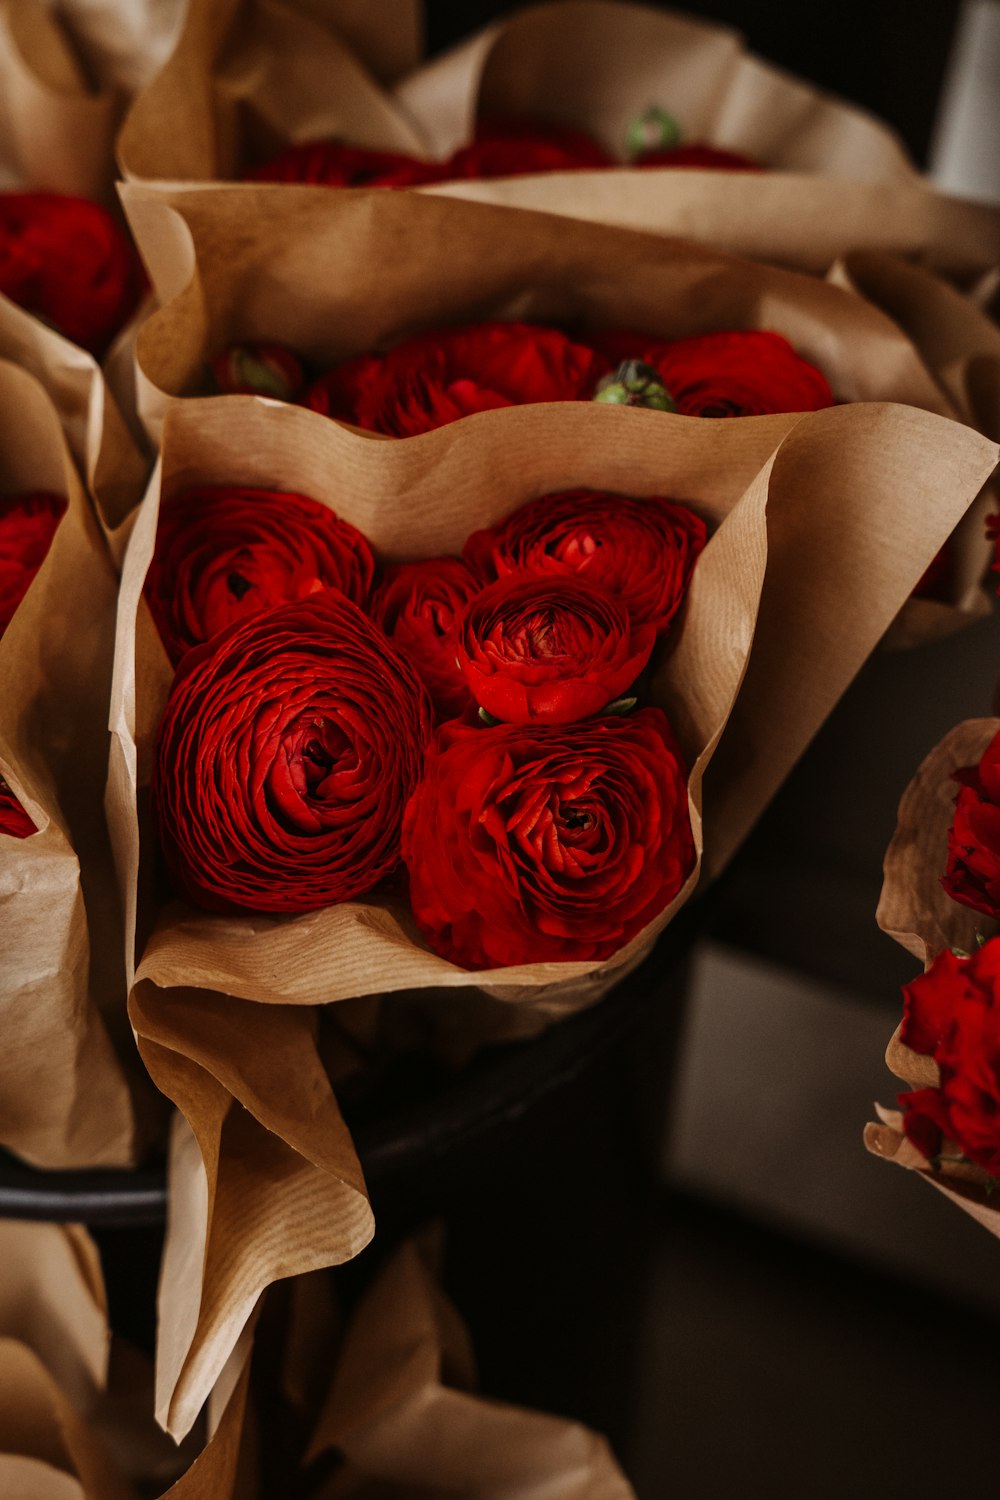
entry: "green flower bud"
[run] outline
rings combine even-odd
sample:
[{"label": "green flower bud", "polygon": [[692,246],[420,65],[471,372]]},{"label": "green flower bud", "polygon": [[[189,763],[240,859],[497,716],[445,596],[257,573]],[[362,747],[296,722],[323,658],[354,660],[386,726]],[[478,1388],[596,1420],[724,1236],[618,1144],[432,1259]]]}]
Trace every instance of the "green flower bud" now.
[{"label": "green flower bud", "polygon": [[679,124],[668,112],[654,105],[647,109],[630,123],[626,136],[626,154],[631,161],[649,152],[670,150],[679,145],[683,136]]},{"label": "green flower bud", "polygon": [[639,360],[628,360],[621,363],[612,374],[604,377],[598,382],[592,399],[596,402],[642,407],[665,412],[676,413],[677,407],[670,393],[653,367]]}]

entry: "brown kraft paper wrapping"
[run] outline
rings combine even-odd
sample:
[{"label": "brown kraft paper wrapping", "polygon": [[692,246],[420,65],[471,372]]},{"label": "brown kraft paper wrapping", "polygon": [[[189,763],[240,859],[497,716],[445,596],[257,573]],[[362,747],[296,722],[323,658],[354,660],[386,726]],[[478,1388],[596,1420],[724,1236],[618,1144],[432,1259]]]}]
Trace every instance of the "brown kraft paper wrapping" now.
[{"label": "brown kraft paper wrapping", "polygon": [[348,134],[357,144],[421,154],[422,139],[405,115],[381,89],[351,46],[361,41],[368,64],[383,75],[396,75],[413,55],[419,26],[412,0],[382,0],[376,9],[354,0],[314,0],[297,5],[283,0],[191,0],[177,47],[164,68],[135,101],[124,122],[116,147],[120,167],[127,178],[203,182],[239,176],[255,157],[266,158],[287,141]]},{"label": "brown kraft paper wrapping", "polygon": [[136,1149],[133,1113],[126,1081],[105,1029],[105,1021],[115,1030],[126,1056],[134,1050],[124,1028],[124,973],[120,954],[121,920],[100,800],[107,762],[106,720],[114,642],[115,580],[87,501],[66,450],[55,411],[37,381],[20,369],[0,361],[0,492],[46,489],[67,496],[68,506],[44,563],[0,642],[0,771],[39,829],[25,840],[0,835],[0,901],[4,939],[0,947],[0,987],[5,1041],[0,1064],[0,1142],[35,1164],[51,1168],[130,1164]]},{"label": "brown kraft paper wrapping", "polygon": [[[977,764],[989,743],[1000,730],[1000,719],[970,720],[956,726],[926,758],[901,799],[896,830],[885,858],[883,889],[877,913],[878,925],[929,968],[937,954],[949,946],[971,953],[980,939],[995,936],[997,922],[951,899],[940,883],[947,863],[947,835],[952,820],[957,789],[951,776],[959,769]],[[931,1164],[903,1132],[901,1112],[875,1105],[879,1120],[866,1125],[864,1139],[868,1151],[916,1172],[1000,1239],[1000,1210],[993,1201],[997,1181],[974,1163],[945,1160]],[[890,1071],[912,1088],[936,1087],[940,1080],[936,1061],[902,1044],[898,1027],[887,1048],[886,1061]]]},{"label": "brown kraft paper wrapping", "polygon": [[[307,492],[365,531],[385,559],[456,551],[470,531],[500,518],[534,495],[582,484],[637,494],[672,493],[706,514],[716,532],[700,560],[676,646],[660,668],[654,690],[678,731],[691,768],[689,795],[697,848],[702,846],[701,780],[718,743],[730,766],[704,807],[706,860],[719,868],[850,679],[995,462],[996,449],[970,430],[928,413],[880,405],[712,423],[640,410],[567,403],[493,411],[402,443],[372,439],[299,408],[242,396],[175,402],[165,421],[161,482],[153,482],[138,514],[123,569],[111,721],[113,733],[108,812],[139,960],[130,1011],[144,1059],[160,1089],[182,1109],[198,1142],[170,1174],[176,1212],[171,1224],[161,1326],[171,1331],[160,1357],[159,1416],[178,1435],[188,1428],[267,1281],[357,1253],[372,1229],[361,1176],[315,1048],[315,1005],[372,993],[477,986],[526,1017],[530,1028],[599,998],[636,963],[695,885],[697,869],[669,909],[609,962],[536,965],[470,974],[427,951],[400,901],[379,896],[290,918],[218,917],[155,899],[145,793],[157,722],[172,676],[141,599],[161,497],[191,483],[234,482]],[[737,739],[723,732],[745,671],[753,692],[736,699]],[[757,629],[763,661],[746,660]]]},{"label": "brown kraft paper wrapping", "polygon": [[7,1222],[0,1224],[0,1263],[5,1268],[0,1298],[0,1492],[20,1500],[134,1500],[133,1491],[121,1477],[90,1419],[106,1382],[109,1337],[103,1288],[97,1249],[81,1227]]},{"label": "brown kraft paper wrapping", "polygon": [[114,173],[113,143],[120,102],[112,90],[93,91],[87,83],[68,38],[43,0],[4,0],[0,7],[0,187],[41,189],[106,200],[112,198]]}]

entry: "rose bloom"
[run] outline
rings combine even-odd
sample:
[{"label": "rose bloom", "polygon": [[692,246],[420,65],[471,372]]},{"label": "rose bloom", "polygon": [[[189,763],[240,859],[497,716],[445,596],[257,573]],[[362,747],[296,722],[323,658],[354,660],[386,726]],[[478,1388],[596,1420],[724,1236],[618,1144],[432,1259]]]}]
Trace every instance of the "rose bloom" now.
[{"label": "rose bloom", "polygon": [[692,143],[659,150],[653,150],[645,153],[632,164],[641,168],[660,167],[759,172],[765,169],[752,158],[742,154],[698,143]]},{"label": "rose bloom", "polygon": [[978,766],[961,769],[954,776],[960,787],[956,800],[954,818],[948,834],[948,863],[942,884],[951,897],[962,904],[991,917],[1000,918],[1000,733],[987,746]]},{"label": "rose bloom", "polygon": [[471,694],[457,662],[458,625],[470,601],[484,587],[480,574],[460,558],[444,557],[389,566],[372,600],[369,612],[420,675],[431,696],[439,720],[459,717],[471,703]]},{"label": "rose bloom", "polygon": [[0,775],[0,834],[20,839],[28,838],[38,831],[30,817],[16,798],[4,778]]},{"label": "rose bloom", "polygon": [[474,142],[459,150],[444,166],[446,178],[490,178],[531,173],[604,168],[615,165],[613,158],[587,134],[579,130],[538,121],[511,119],[493,119],[480,122]]},{"label": "rose bloom", "polygon": [[402,851],[409,872],[411,905],[420,928],[434,951],[468,969],[568,960],[599,961],[609,958],[669,904],[694,866],[694,849],[687,804],[686,771],[671,728],[661,710],[649,707],[629,717],[602,717],[568,727],[502,725],[486,728],[459,723],[444,726],[428,759],[424,777],[406,809]]},{"label": "rose bloom", "polygon": [[231,486],[205,486],[188,489],[164,501],[159,520],[155,550],[145,584],[145,596],[167,653],[175,665],[191,647],[213,638],[233,623],[285,602],[303,598],[328,588],[337,589],[363,608],[368,603],[375,567],[371,547],[360,532],[317,501],[301,494]]},{"label": "rose bloom", "polygon": [[929,1160],[959,1153],[995,1176],[1000,1176],[1000,939],[994,938],[969,957],[959,957],[948,949],[939,954],[929,971],[904,988],[905,1016],[900,1036],[905,1045],[936,1060],[940,1073],[940,1085],[900,1095],[905,1133]]},{"label": "rose bloom", "polygon": [[212,911],[301,912],[353,899],[373,889],[398,864],[402,811],[421,774],[424,750],[432,731],[430,702],[416,674],[377,627],[344,595],[328,590],[236,623],[214,641],[189,652],[181,663],[160,726],[152,788],[154,810],[166,866],[178,890],[192,903]]},{"label": "rose bloom", "polygon": [[44,561],[66,507],[66,499],[48,492],[37,491],[0,497],[0,637],[5,630],[38,571]]},{"label": "rose bloom", "polygon": [[668,628],[685,594],[696,561],[706,542],[706,524],[689,508],[663,497],[634,498],[606,492],[580,489],[542,496],[526,504],[498,525],[474,533],[466,543],[465,556],[491,579],[522,571],[548,576],[576,576],[605,587],[625,604],[634,625],[651,624],[658,633]]},{"label": "rose bloom", "polygon": [[317,140],[288,146],[264,164],[247,172],[243,180],[254,181],[320,185],[335,187],[407,187],[440,180],[452,174],[443,170],[445,164],[424,161],[405,154],[355,146],[340,141]]},{"label": "rose bloom", "polygon": [[433,330],[413,336],[380,357],[366,355],[348,362],[315,383],[305,399],[308,406],[373,431],[399,437],[417,435],[477,412],[526,403],[590,399],[597,381],[610,370],[605,358],[553,328],[514,322],[488,322],[479,324]]},{"label": "rose bloom", "polygon": [[135,253],[123,230],[103,207],[88,200],[44,192],[40,193],[0,193],[0,292],[56,328],[61,334],[95,354],[101,354],[137,306],[143,279]]},{"label": "rose bloom", "polygon": [[627,359],[638,359],[654,367],[682,414],[704,417],[729,417],[818,410],[834,404],[834,397],[824,374],[796,353],[785,337],[767,330],[740,330],[710,333],[672,341],[656,341],[641,333],[610,331],[594,336],[593,345],[615,365]]},{"label": "rose bloom", "polygon": [[470,603],[459,629],[458,662],[475,701],[491,716],[506,723],[566,725],[600,713],[636,681],[649,659],[657,634],[651,625],[631,626],[627,608],[604,587],[568,573],[562,576],[511,575],[495,582]]}]

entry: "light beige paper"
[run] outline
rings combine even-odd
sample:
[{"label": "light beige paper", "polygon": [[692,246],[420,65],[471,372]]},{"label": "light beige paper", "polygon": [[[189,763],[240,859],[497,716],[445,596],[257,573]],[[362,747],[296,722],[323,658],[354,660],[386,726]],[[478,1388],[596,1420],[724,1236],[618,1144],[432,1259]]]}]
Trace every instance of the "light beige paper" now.
[{"label": "light beige paper", "polygon": [[1000,731],[1000,719],[976,719],[959,724],[927,756],[901,799],[895,832],[884,860],[884,881],[877,913],[878,926],[927,966],[946,946],[974,952],[979,934],[989,937],[997,930],[995,921],[953,900],[939,883],[947,865],[947,839],[958,789],[952,778],[956,770],[976,765],[993,737]]},{"label": "light beige paper", "polygon": [[64,442],[55,410],[37,382],[22,370],[0,360],[0,493],[46,488],[69,499],[48,556],[0,642],[0,771],[39,829],[27,840],[0,835],[0,901],[3,924],[0,967],[4,1044],[0,1058],[0,1142],[39,1167],[128,1165],[136,1152],[135,1124],[127,1083],[104,1026],[110,1024],[130,1052],[124,1021],[124,967],[120,958],[121,922],[100,798],[107,758],[106,716],[113,656],[115,593],[113,572]]},{"label": "light beige paper", "polygon": [[376,9],[353,0],[310,0],[297,6],[277,0],[190,0],[183,31],[168,64],[132,104],[117,142],[118,163],[127,179],[202,181],[239,176],[255,157],[272,154],[288,141],[347,135],[358,144],[421,154],[422,139],[402,111],[380,87],[350,46],[360,44],[370,65],[382,76],[394,76],[412,55],[417,29],[412,0],[382,0]]},{"label": "light beige paper", "polygon": [[5,0],[0,7],[0,186],[42,189],[106,200],[112,195],[114,133],[119,115],[119,100],[112,90],[96,91],[90,88],[65,34],[44,0]]},{"label": "light beige paper", "polygon": [[0,1298],[0,1493],[24,1500],[135,1500],[132,1491],[122,1478],[88,1419],[99,1404],[106,1378],[109,1335],[97,1249],[80,1227],[0,1222],[0,1262],[4,1272]]},{"label": "light beige paper", "polygon": [[344,1456],[345,1467],[313,1500],[344,1500],[369,1494],[368,1486],[378,1482],[394,1495],[419,1495],[438,1500],[459,1494],[472,1500],[514,1500],[530,1494],[553,1500],[634,1500],[633,1492],[617,1465],[604,1438],[574,1422],[476,1396],[475,1362],[469,1332],[440,1286],[426,1246],[412,1239],[394,1254],[358,1308],[347,1331],[330,1393],[312,1442],[309,1458],[334,1448]]}]

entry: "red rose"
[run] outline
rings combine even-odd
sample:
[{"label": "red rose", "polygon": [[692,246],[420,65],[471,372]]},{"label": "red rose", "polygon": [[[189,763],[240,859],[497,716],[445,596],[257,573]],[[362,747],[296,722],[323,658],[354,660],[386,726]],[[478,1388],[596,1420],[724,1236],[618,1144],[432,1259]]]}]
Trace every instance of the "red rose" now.
[{"label": "red rose", "polygon": [[900,1095],[905,1133],[931,1162],[941,1154],[960,1154],[1000,1177],[1000,940],[994,939],[966,959],[946,950],[938,955],[929,971],[904,988],[905,1018],[900,1034],[904,1044],[936,1060],[940,1073],[940,1086]]},{"label": "red rose", "polygon": [[160,726],[153,780],[153,803],[166,865],[179,891],[194,904],[216,911],[301,912],[352,899],[370,890],[398,864],[402,811],[420,776],[424,750],[431,733],[430,705],[420,680],[377,627],[345,596],[328,590],[237,623],[211,643],[191,651],[182,661]]},{"label": "red rose", "polygon": [[681,414],[705,417],[727,417],[818,410],[835,404],[833,395],[823,373],[799,356],[783,336],[766,330],[741,330],[711,333],[669,342],[650,340],[647,335],[627,332],[607,332],[593,338],[593,344],[616,365],[627,359],[639,359],[656,369]]},{"label": "red rose", "polygon": [[[995,515],[987,518],[987,534],[989,539],[995,543],[995,559],[991,571],[1000,573],[1000,515]],[[996,591],[1000,594],[1000,586]]]},{"label": "red rose", "polygon": [[383,628],[398,650],[410,660],[427,687],[440,720],[459,717],[472,702],[468,687],[456,661],[458,625],[469,602],[483,587],[483,579],[461,558],[443,557],[389,567],[371,602],[370,615]]},{"label": "red rose", "polygon": [[465,556],[489,577],[502,577],[517,571],[562,576],[575,574],[610,591],[626,606],[634,625],[650,624],[661,633],[674,617],[685,594],[695,562],[706,542],[706,527],[700,517],[686,507],[661,497],[636,498],[582,489],[543,496],[526,504],[497,526],[474,533],[466,543]]},{"label": "red rose", "polygon": [[20,839],[29,837],[38,831],[30,817],[15,797],[4,778],[0,775],[0,834]]},{"label": "red rose", "polygon": [[321,185],[333,187],[407,187],[440,180],[452,174],[443,170],[443,164],[424,161],[405,154],[353,146],[343,142],[321,140],[290,145],[264,164],[246,173],[244,180],[253,181]]},{"label": "red rose", "polygon": [[446,177],[483,179],[530,173],[605,168],[616,163],[590,136],[576,129],[522,120],[496,119],[480,123],[474,142],[456,152],[446,166]]},{"label": "red rose", "polygon": [[94,353],[101,353],[133,312],[140,296],[142,277],[131,243],[105,208],[88,200],[49,193],[0,193],[0,292],[55,327],[61,334]]},{"label": "red rose", "polygon": [[45,558],[66,507],[65,499],[49,492],[31,492],[0,497],[0,637],[4,632]]},{"label": "red rose", "polygon": [[168,654],[175,665],[189,648],[209,640],[234,623],[282,603],[304,598],[327,588],[337,589],[361,607],[367,605],[374,573],[374,557],[365,536],[320,503],[302,494],[226,486],[206,486],[186,490],[165,501],[160,515],[155,550],[145,584],[146,599]]},{"label": "red rose", "polygon": [[549,577],[530,575],[510,575],[489,586],[468,606],[459,630],[458,662],[474,699],[489,715],[505,723],[566,725],[600,713],[636,681],[649,659],[657,635],[651,625],[631,626],[627,608],[603,587],[571,574]]},{"label": "red rose", "polygon": [[435,952],[471,969],[554,961],[601,961],[611,956],[669,904],[693,867],[694,853],[686,793],[686,773],[671,728],[660,709],[648,708],[627,718],[600,718],[567,727],[503,725],[483,729],[455,723],[441,729],[423,778],[405,811],[402,852],[409,871],[411,904],[418,924]]},{"label": "red rose", "polygon": [[[376,361],[370,354],[351,361],[314,385],[305,404],[370,430],[401,437],[422,433],[476,412],[527,403],[590,399],[597,380],[609,370],[606,361],[591,349],[575,343],[555,329],[521,323],[491,322],[433,330],[407,339]],[[353,414],[347,415],[345,409],[349,400],[354,402]]]},{"label": "red rose", "polygon": [[740,153],[728,151],[705,144],[692,143],[661,150],[653,150],[643,155],[632,164],[641,168],[654,167],[707,169],[737,171],[760,172],[765,169],[752,158]]},{"label": "red rose", "polygon": [[220,394],[248,394],[265,396],[293,403],[303,391],[306,381],[302,363],[294,352],[281,344],[259,341],[232,346],[213,359],[211,369]]},{"label": "red rose", "polygon": [[969,767],[956,772],[954,779],[961,785],[956,800],[956,809],[948,837],[948,864],[941,884],[953,899],[988,916],[1000,918],[1000,733],[986,749],[977,767]]}]

